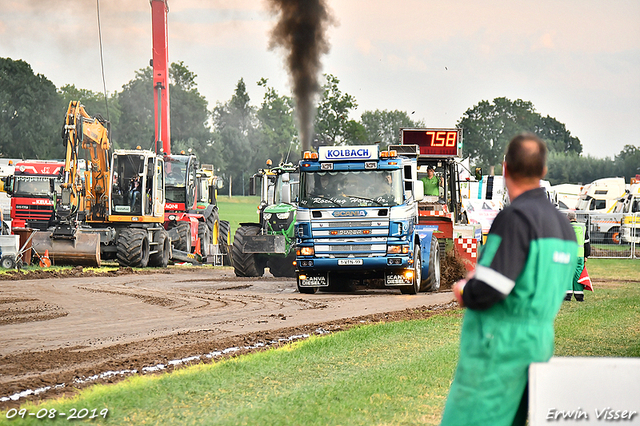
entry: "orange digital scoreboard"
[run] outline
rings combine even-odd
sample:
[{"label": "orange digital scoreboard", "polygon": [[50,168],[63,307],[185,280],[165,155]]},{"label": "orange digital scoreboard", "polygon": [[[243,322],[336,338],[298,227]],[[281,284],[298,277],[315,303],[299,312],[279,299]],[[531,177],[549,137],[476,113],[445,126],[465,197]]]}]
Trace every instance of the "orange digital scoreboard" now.
[{"label": "orange digital scoreboard", "polygon": [[420,149],[420,155],[436,157],[459,157],[461,153],[460,129],[402,129],[402,145],[418,145]]}]

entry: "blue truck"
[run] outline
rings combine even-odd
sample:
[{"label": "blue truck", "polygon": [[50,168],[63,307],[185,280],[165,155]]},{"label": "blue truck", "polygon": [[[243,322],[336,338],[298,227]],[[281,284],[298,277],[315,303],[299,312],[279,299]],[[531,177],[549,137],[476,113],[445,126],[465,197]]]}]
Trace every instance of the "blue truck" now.
[{"label": "blue truck", "polygon": [[[421,291],[437,291],[440,286],[440,266],[449,239],[459,252],[475,258],[476,246],[480,237],[480,228],[464,224],[465,215],[462,211],[456,161],[461,153],[461,129],[402,129],[400,144],[383,151],[377,145],[359,146],[319,147],[317,153],[305,152],[300,163],[300,188],[295,231],[296,239],[296,269],[298,292],[311,294],[322,288],[338,291],[353,290],[356,284],[377,288],[398,288],[404,294],[416,294]],[[435,169],[440,183],[439,196],[425,196],[425,189],[418,175],[419,171],[428,167]]]},{"label": "blue truck", "polygon": [[404,293],[415,294],[419,291],[439,287],[439,248],[431,229],[420,230],[417,222],[418,202],[424,195],[423,185],[417,178],[417,163],[415,159],[398,156],[396,151],[381,151],[375,146],[320,147],[317,153],[306,153],[300,163],[300,194],[295,232],[297,240],[296,248],[297,286],[300,293],[314,293],[321,287],[350,290],[354,281],[376,280],[384,286],[397,287]]}]

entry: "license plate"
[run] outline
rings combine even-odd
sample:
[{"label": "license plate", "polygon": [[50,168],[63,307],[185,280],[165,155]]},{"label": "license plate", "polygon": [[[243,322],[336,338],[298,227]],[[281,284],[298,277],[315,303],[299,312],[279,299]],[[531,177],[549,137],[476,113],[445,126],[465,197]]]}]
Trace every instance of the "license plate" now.
[{"label": "license plate", "polygon": [[300,282],[299,283],[301,287],[324,287],[328,286],[327,277],[325,276],[306,276],[308,277],[304,280],[300,280]]},{"label": "license plate", "polygon": [[361,265],[363,264],[363,260],[361,259],[339,259],[338,261],[338,265]]}]

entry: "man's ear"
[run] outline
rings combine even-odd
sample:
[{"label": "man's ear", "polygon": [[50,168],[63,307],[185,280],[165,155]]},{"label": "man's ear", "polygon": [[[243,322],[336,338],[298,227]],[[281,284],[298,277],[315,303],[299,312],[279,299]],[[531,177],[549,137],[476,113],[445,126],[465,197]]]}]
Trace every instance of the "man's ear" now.
[{"label": "man's ear", "polygon": [[506,178],[508,177],[508,170],[506,161],[503,161],[503,177]]},{"label": "man's ear", "polygon": [[540,178],[544,178],[546,175],[548,171],[548,169],[546,165],[543,169],[542,177]]}]

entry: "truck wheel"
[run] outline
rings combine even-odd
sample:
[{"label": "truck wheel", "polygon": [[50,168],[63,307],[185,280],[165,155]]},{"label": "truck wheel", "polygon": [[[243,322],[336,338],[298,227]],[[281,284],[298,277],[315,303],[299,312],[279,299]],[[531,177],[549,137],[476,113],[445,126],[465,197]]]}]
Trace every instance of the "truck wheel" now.
[{"label": "truck wheel", "polygon": [[295,268],[292,263],[295,259],[295,253],[286,257],[271,256],[268,261],[267,265],[270,269],[271,274],[275,277],[296,277]]},{"label": "truck wheel", "polygon": [[170,251],[171,249],[169,236],[165,230],[159,230],[156,236],[157,244],[156,243],[157,252],[149,256],[149,266],[159,267],[166,268],[170,257]]},{"label": "truck wheel", "polygon": [[265,262],[258,258],[258,255],[254,253],[243,253],[242,249],[245,237],[258,235],[260,232],[260,228],[255,226],[241,226],[236,232],[231,250],[232,256],[231,256],[235,273],[239,277],[261,277],[264,273]]},{"label": "truck wheel", "polygon": [[422,291],[430,291],[435,292],[439,290],[440,286],[441,279],[440,246],[436,237],[432,236],[431,246],[429,260],[429,268],[428,275],[427,279],[423,282]]},{"label": "truck wheel", "polygon": [[422,279],[421,272],[422,267],[421,256],[421,251],[420,247],[417,243],[414,247],[414,266],[415,270],[414,272],[413,281],[411,285],[401,287],[400,289],[402,294],[417,294],[420,290],[421,283]]},{"label": "truck wheel", "polygon": [[223,266],[232,266],[231,251],[230,226],[229,222],[224,220],[220,220],[218,225],[219,227],[218,239],[218,243],[220,251],[223,255]]},{"label": "truck wheel", "polygon": [[117,241],[117,257],[118,263],[122,266],[146,268],[148,264],[150,256],[149,253],[150,252],[149,243],[146,230],[141,229],[128,228],[122,230],[118,236]]},{"label": "truck wheel", "polygon": [[300,281],[301,280],[297,279],[297,288],[300,294],[314,294],[318,291],[318,287],[301,287],[300,285]]},{"label": "truck wheel", "polygon": [[176,228],[179,236],[178,240],[172,242],[176,250],[184,251],[191,254],[192,243],[191,238],[191,227],[190,222],[186,221],[181,221],[171,227]]},{"label": "truck wheel", "polygon": [[206,222],[202,222],[198,221],[198,237],[200,241],[200,248],[201,254],[204,258],[209,254],[207,251],[208,246],[211,242],[211,233],[209,228]]},{"label": "truck wheel", "polygon": [[614,226],[607,234],[607,242],[614,244],[619,244],[621,243],[620,234],[619,228],[615,227]]}]

